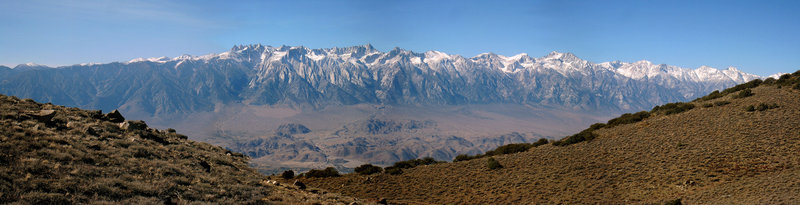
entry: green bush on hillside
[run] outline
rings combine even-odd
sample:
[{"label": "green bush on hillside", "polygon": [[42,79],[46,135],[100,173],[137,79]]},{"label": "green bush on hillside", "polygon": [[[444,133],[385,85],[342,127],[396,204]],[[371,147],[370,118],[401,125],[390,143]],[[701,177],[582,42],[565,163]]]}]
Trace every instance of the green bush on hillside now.
[{"label": "green bush on hillside", "polygon": [[777,104],[773,104],[759,103],[755,108],[755,110],[760,111],[764,111],[770,109],[778,108],[778,106]]},{"label": "green bush on hillside", "polygon": [[548,140],[544,138],[540,138],[540,139],[533,143],[533,147],[535,147],[547,144],[550,142]]},{"label": "green bush on hillside", "polygon": [[364,164],[360,166],[355,168],[354,171],[359,174],[364,175],[368,175],[376,173],[379,173],[383,171],[383,168],[369,164]]},{"label": "green bush on hillside", "polygon": [[319,170],[313,169],[309,170],[304,176],[312,178],[321,178],[334,177],[338,177],[342,175],[333,167],[327,167],[327,168],[323,170]]},{"label": "green bush on hillside", "polygon": [[619,117],[612,119],[607,122],[607,126],[613,127],[614,126],[633,123],[641,121],[650,116],[650,115],[651,114],[646,111],[639,111],[641,112],[633,113],[634,114],[628,113],[624,114]]},{"label": "green bush on hillside", "polygon": [[651,111],[651,113],[662,113],[666,115],[676,114],[679,113],[687,111],[692,109],[696,106],[695,105],[691,103],[676,102],[674,103],[670,103],[659,106],[655,106]]},{"label": "green bush on hillside", "polygon": [[718,90],[715,90],[709,94],[700,98],[697,99],[700,101],[706,101],[716,99],[724,96],[727,95],[722,93]]},{"label": "green bush on hillside", "polygon": [[737,85],[730,88],[725,89],[722,93],[726,95],[732,93],[746,89],[754,88],[760,85],[763,81],[759,79],[755,79],[746,83]]},{"label": "green bush on hillside", "polygon": [[751,89],[747,88],[741,91],[735,96],[733,97],[736,98],[743,98],[755,95],[753,94]]},{"label": "green bush on hillside", "polygon": [[492,157],[489,157],[487,161],[487,167],[492,170],[503,168],[503,166],[496,160]]},{"label": "green bush on hillside", "polygon": [[597,137],[597,135],[593,132],[595,129],[588,128],[578,133],[564,138],[560,140],[553,143],[553,145],[560,146],[564,146],[573,144],[585,141],[589,141]]},{"label": "green bush on hillside", "polygon": [[509,144],[498,147],[483,154],[479,154],[474,156],[463,154],[457,155],[453,160],[453,162],[463,161],[485,157],[498,155],[505,154],[509,154],[521,152],[525,152],[531,148],[547,144],[550,142],[546,139],[542,138],[533,143],[521,143]]},{"label": "green bush on hillside", "polygon": [[398,175],[403,173],[402,169],[397,167],[387,167],[384,172],[391,175]]},{"label": "green bush on hillside", "polygon": [[714,105],[717,106],[721,106],[726,105],[731,103],[728,101],[717,101],[719,102],[715,102]]},{"label": "green bush on hillside", "polygon": [[481,155],[472,156],[465,154],[458,154],[453,160],[453,162],[465,161],[468,160],[475,159],[483,156]]},{"label": "green bush on hillside", "polygon": [[533,147],[533,144],[523,143],[518,143],[514,144],[509,144],[498,147],[496,149],[489,151],[486,152],[485,155],[491,156],[503,154],[508,154],[522,152],[526,151],[532,147]]},{"label": "green bush on hillside", "polygon": [[422,165],[429,165],[438,163],[442,163],[445,161],[436,161],[434,158],[430,157],[424,157],[426,158],[408,160],[404,161],[395,162],[392,166],[388,167],[385,168],[385,172],[388,174],[390,169],[406,169],[411,168]]}]

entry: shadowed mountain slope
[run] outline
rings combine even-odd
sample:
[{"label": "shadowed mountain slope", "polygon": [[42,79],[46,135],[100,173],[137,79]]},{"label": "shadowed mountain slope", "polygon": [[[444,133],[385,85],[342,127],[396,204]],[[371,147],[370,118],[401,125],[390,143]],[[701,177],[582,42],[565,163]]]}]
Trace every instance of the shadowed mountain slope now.
[{"label": "shadowed mountain slope", "polygon": [[649,117],[594,130],[594,139],[561,146],[549,144],[532,148],[526,152],[493,156],[503,168],[489,170],[487,157],[464,161],[423,166],[407,169],[400,175],[378,174],[367,176],[353,174],[323,180],[307,179],[309,185],[359,197],[387,197],[392,202],[450,204],[658,204],[676,200],[689,204],[779,204],[796,203],[800,198],[800,155],[800,83],[800,72],[751,84],[690,102],[694,108],[673,112],[667,112],[663,106],[649,113]]}]

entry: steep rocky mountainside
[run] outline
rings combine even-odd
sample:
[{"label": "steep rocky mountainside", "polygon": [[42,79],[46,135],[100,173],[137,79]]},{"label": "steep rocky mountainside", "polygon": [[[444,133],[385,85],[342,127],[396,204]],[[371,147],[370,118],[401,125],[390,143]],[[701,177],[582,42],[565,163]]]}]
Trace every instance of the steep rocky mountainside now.
[{"label": "steep rocky mountainside", "polygon": [[0,95],[0,201],[7,203],[20,202],[24,204],[82,204],[86,203],[117,204],[186,204],[190,203],[209,204],[340,204],[353,202],[355,199],[334,194],[323,194],[317,190],[301,190],[294,186],[269,183],[268,177],[261,175],[248,166],[248,157],[210,144],[192,141],[172,130],[159,130],[150,128],[142,121],[126,121],[118,111],[105,114],[95,111],[37,103],[32,100]]},{"label": "steep rocky mountainside", "polygon": [[381,52],[368,45],[343,48],[311,49],[303,47],[249,45],[235,47],[224,53],[196,57],[188,56],[138,59],[122,63],[88,64],[51,68],[33,65],[20,65],[12,69],[0,68],[0,93],[71,106],[108,110],[120,108],[127,112],[136,111],[156,116],[168,113],[189,113],[214,110],[215,104],[242,103],[254,105],[286,104],[299,107],[321,107],[329,105],[376,104],[409,105],[447,105],[501,103],[560,106],[588,110],[637,110],[668,102],[689,100],[711,91],[758,78],[731,68],[724,70],[702,67],[694,70],[643,61],[627,63],[617,61],[597,64],[583,60],[569,53],[552,53],[539,59],[522,54],[509,57],[487,53],[470,58],[433,51],[418,53],[397,48],[387,52]]},{"label": "steep rocky mountainside", "polygon": [[754,81],[722,92],[716,92],[692,102],[661,106],[651,111],[622,116],[602,126],[593,126],[592,136],[567,143],[565,140],[535,147],[520,153],[493,156],[500,166],[492,165],[487,157],[457,162],[419,166],[403,170],[401,174],[394,175],[383,173],[368,175],[349,174],[342,177],[306,180],[307,184],[358,197],[387,197],[390,202],[406,203],[463,204],[661,204],[679,201],[686,204],[792,204],[800,200],[800,155],[800,86],[800,71],[792,75],[785,75],[777,80]]}]

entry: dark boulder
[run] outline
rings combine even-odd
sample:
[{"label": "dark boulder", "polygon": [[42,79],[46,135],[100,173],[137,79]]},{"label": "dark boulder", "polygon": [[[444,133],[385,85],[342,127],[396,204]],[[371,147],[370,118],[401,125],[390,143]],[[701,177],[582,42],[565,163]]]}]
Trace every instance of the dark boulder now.
[{"label": "dark boulder", "polygon": [[298,187],[298,188],[302,190],[306,189],[306,185],[303,183],[297,180],[296,179],[294,183],[293,184],[293,185]]},{"label": "dark boulder", "polygon": [[54,116],[55,116],[56,112],[55,110],[40,110],[40,111],[36,113],[30,114],[31,117],[36,120],[42,122],[47,122],[51,121]]},{"label": "dark boulder", "polygon": [[128,120],[130,121],[125,121],[121,126],[122,129],[131,131],[140,130],[146,130],[148,127],[146,123],[144,121],[140,120],[131,120],[133,121]]},{"label": "dark boulder", "polygon": [[105,115],[105,117],[108,121],[116,123],[120,123],[125,121],[125,119],[118,110],[117,111],[116,109]]}]

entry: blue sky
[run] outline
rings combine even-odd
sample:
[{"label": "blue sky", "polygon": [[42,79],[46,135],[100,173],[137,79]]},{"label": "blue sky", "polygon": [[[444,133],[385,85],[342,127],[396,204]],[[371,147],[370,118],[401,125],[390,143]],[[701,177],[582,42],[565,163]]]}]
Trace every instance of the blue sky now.
[{"label": "blue sky", "polygon": [[0,0],[0,65],[10,66],[30,62],[54,66],[93,62],[102,63],[145,57],[196,55],[223,52],[238,44],[301,45],[314,48],[341,47],[370,43],[377,48],[385,51],[398,47],[419,52],[434,50],[470,57],[485,52],[512,55],[523,52],[535,56],[543,56],[552,51],[569,52],[593,62],[646,60],[691,68],[707,65],[718,68],[733,66],[750,73],[766,75],[778,72],[792,72],[800,68],[800,1],[501,1],[139,1],[73,0],[57,1],[27,0],[14,1]]}]

